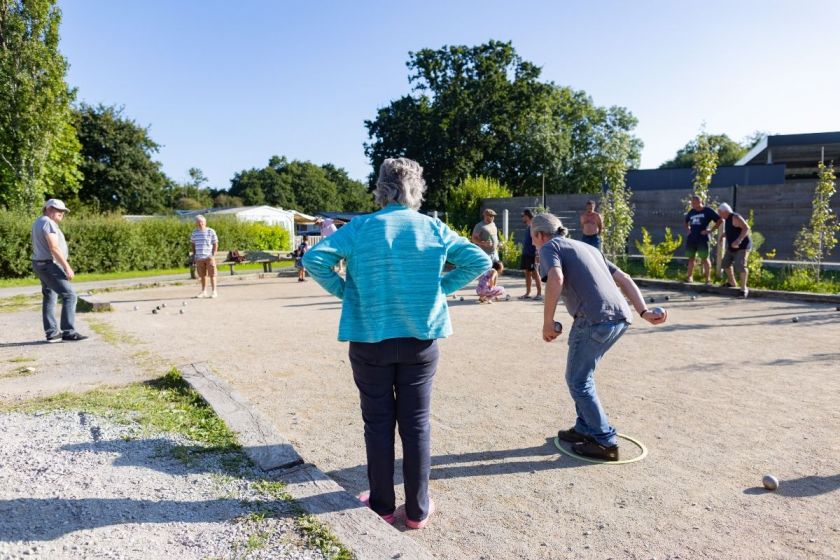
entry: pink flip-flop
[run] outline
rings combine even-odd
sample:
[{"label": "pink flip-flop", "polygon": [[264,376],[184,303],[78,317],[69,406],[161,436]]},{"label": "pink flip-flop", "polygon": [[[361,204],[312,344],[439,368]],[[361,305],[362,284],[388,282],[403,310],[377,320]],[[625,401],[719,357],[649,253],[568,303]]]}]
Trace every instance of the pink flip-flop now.
[{"label": "pink flip-flop", "polygon": [[[430,496],[429,499],[429,512],[426,518],[420,521],[416,521],[409,519],[406,515],[404,519],[405,526],[410,529],[422,529],[427,526],[432,516],[436,512],[436,507],[434,502]],[[404,514],[404,507],[403,512]]]},{"label": "pink flip-flop", "polygon": [[[370,508],[369,498],[370,500],[369,492],[364,492],[357,497],[366,507]],[[391,514],[381,515],[379,516],[386,522],[392,525],[394,524],[396,517],[394,513]]]}]

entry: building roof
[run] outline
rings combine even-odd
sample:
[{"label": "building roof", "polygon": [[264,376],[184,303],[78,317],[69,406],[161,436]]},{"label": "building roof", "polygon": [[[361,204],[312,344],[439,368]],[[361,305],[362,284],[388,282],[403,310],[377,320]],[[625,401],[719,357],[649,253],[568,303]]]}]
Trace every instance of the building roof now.
[{"label": "building roof", "polygon": [[840,162],[840,132],[814,133],[765,136],[744,156],[734,165],[739,166],[771,164],[785,164],[789,167],[815,167],[820,160]]}]

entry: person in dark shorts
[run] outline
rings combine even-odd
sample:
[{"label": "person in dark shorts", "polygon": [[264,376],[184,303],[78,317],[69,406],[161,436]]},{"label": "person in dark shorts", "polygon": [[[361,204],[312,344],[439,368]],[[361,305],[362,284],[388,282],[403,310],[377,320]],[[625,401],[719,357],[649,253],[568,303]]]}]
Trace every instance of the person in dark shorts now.
[{"label": "person in dark shorts", "polygon": [[603,229],[603,223],[601,215],[595,211],[596,203],[593,199],[586,202],[586,211],[580,215],[580,222],[582,233],[581,241],[594,247],[600,251],[601,249],[601,233]]},{"label": "person in dark shorts", "polygon": [[[721,217],[713,210],[704,204],[702,198],[696,194],[691,196],[691,208],[685,216],[685,224],[687,232],[686,241],[686,255],[688,259],[687,277],[685,282],[692,283],[696,258],[701,260],[705,283],[709,284],[711,280],[711,262],[709,256],[709,234],[717,229],[722,223]],[[714,223],[713,228],[708,228],[710,223]]]},{"label": "person in dark shorts", "polygon": [[526,226],[522,246],[522,254],[520,264],[520,268],[524,271],[526,286],[526,293],[518,298],[524,300],[531,299],[531,286],[533,280],[536,290],[536,294],[533,299],[538,301],[542,299],[542,284],[536,266],[536,249],[531,238],[530,225],[534,213],[529,209],[525,209],[522,213],[522,218],[523,222]]},{"label": "person in dark shorts", "polygon": [[[748,270],[747,266],[749,254],[752,247],[750,236],[750,226],[740,214],[735,213],[727,203],[723,203],[718,208],[718,213],[725,222],[726,249],[721,266],[726,271],[729,287],[740,287],[740,294],[741,298],[747,298],[749,291],[747,287],[748,275]],[[736,284],[733,268],[738,275],[739,284]]]}]

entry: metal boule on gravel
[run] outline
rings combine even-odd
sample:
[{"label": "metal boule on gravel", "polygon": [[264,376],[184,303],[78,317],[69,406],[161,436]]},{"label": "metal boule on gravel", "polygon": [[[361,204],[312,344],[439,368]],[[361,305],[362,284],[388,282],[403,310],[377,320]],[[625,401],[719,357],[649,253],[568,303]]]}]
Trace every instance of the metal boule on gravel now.
[{"label": "metal boule on gravel", "polygon": [[464,301],[464,297],[462,295],[460,298],[460,301]]},{"label": "metal boule on gravel", "polygon": [[797,323],[799,322],[799,318],[798,316],[794,316],[792,319],[792,322]]},{"label": "metal boule on gravel", "polygon": [[156,308],[152,310],[152,314],[158,314],[158,309]]},{"label": "metal boule on gravel", "polygon": [[772,475],[768,474],[763,476],[762,481],[763,486],[768,490],[774,491],[779,487],[779,482],[777,478]]}]

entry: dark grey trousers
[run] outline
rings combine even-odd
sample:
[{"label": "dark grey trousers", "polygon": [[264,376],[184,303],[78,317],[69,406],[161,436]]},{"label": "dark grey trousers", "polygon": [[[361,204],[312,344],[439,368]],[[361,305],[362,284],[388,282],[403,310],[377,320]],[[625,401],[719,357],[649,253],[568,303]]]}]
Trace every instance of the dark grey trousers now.
[{"label": "dark grey trousers", "polygon": [[403,448],[403,476],[406,499],[406,517],[416,521],[424,520],[429,514],[428,482],[430,471],[430,412],[432,385],[439,357],[436,340],[420,340],[412,338],[394,338],[375,343],[350,342],[349,356],[356,384],[359,390],[366,448],[370,489],[370,507],[381,516],[395,511],[394,474],[394,429],[398,425]]}]

